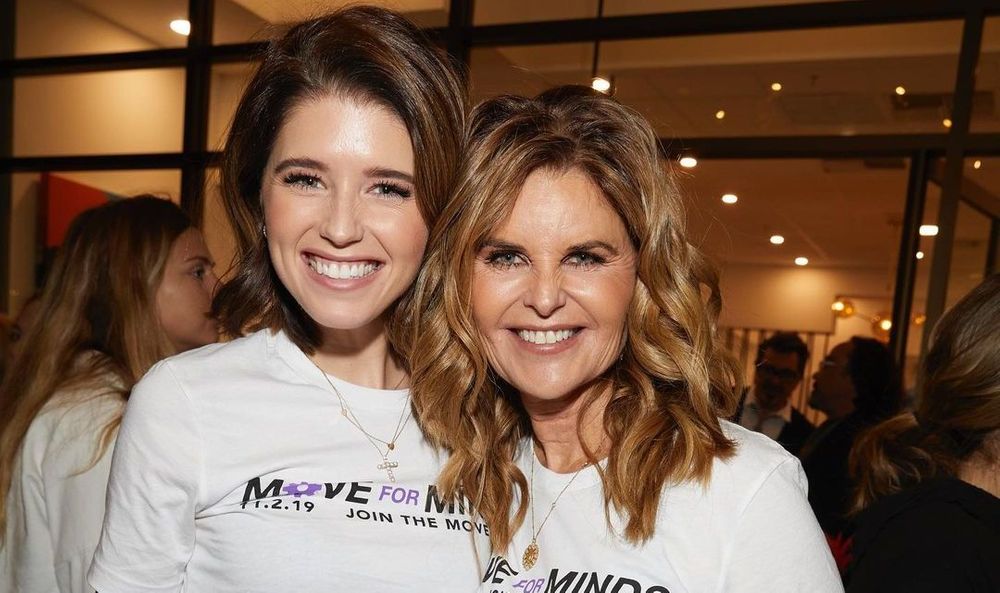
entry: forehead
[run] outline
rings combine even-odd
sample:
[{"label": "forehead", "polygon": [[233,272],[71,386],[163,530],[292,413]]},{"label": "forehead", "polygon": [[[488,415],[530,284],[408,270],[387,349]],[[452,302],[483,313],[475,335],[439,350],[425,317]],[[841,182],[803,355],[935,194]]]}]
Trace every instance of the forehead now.
[{"label": "forehead", "polygon": [[276,137],[271,157],[281,157],[305,155],[315,158],[334,158],[347,155],[390,161],[390,165],[396,168],[412,169],[414,157],[409,133],[402,119],[391,109],[376,101],[362,97],[357,98],[338,94],[329,94],[302,99],[292,106],[286,114]]},{"label": "forehead", "polygon": [[788,368],[797,370],[799,362],[797,353],[793,352],[779,352],[770,348],[766,348],[763,354],[763,361],[773,366],[781,368]]},{"label": "forehead", "polygon": [[578,168],[559,170],[545,168],[533,171],[527,178],[518,193],[510,214],[493,234],[511,238],[517,238],[531,244],[542,245],[555,245],[568,242],[586,241],[598,238],[617,244],[628,241],[628,234],[623,221],[599,188],[588,175]]}]

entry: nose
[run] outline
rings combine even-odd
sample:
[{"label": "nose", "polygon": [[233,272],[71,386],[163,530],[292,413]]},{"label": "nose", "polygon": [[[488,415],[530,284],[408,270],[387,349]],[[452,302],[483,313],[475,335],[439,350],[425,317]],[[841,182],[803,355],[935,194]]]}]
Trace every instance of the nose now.
[{"label": "nose", "polygon": [[566,295],[562,285],[562,279],[559,271],[546,271],[535,268],[524,296],[524,305],[535,310],[540,317],[548,317],[566,304]]},{"label": "nose", "polygon": [[359,213],[357,201],[342,195],[336,195],[331,198],[328,211],[320,229],[321,236],[329,241],[336,247],[345,247],[361,240],[363,236],[363,227]]}]

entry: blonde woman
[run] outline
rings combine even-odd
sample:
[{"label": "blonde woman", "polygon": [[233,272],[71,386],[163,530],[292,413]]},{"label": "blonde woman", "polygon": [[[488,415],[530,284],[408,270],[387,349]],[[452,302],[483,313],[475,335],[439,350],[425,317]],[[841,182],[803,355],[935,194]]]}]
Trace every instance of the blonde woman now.
[{"label": "blonde woman", "polygon": [[39,321],[24,336],[22,347],[2,388],[0,415],[0,522],[4,539],[0,545],[0,590],[7,592],[88,592],[85,577],[100,535],[111,454],[123,408],[133,385],[157,361],[178,352],[216,341],[216,324],[208,315],[216,281],[210,256],[199,231],[174,203],[146,195],[116,202],[84,212],[71,225],[38,304]]},{"label": "blonde woman", "polygon": [[1000,275],[991,276],[954,306],[935,327],[933,343],[922,364],[922,388],[916,413],[898,416],[879,425],[863,436],[852,452],[851,466],[859,481],[855,510],[862,511],[854,539],[849,589],[851,593],[948,591],[952,593],[984,593],[1000,591]]},{"label": "blonde woman", "polygon": [[655,136],[642,118],[613,99],[581,87],[563,87],[531,99],[508,96],[489,100],[475,109],[467,158],[454,198],[443,218],[421,283],[421,319],[413,360],[415,403],[427,433],[452,453],[439,482],[448,495],[465,495],[490,527],[494,555],[485,566],[482,591],[748,592],[838,592],[842,588],[827,545],[806,500],[806,483],[798,461],[767,437],[719,419],[732,415],[737,371],[718,345],[715,328],[720,302],[715,272],[687,239],[680,198],[661,161]]}]

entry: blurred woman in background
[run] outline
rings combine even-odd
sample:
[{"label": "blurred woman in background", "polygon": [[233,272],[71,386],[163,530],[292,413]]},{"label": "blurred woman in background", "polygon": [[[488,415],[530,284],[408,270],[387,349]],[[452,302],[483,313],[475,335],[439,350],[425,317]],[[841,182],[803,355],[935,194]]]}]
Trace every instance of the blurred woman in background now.
[{"label": "blurred woman in background", "polygon": [[72,223],[38,303],[38,321],[28,329],[0,393],[0,526],[4,537],[0,549],[0,590],[7,592],[88,592],[85,577],[100,535],[112,449],[124,405],[133,386],[154,363],[170,355],[216,341],[216,324],[208,314],[216,281],[212,261],[201,234],[176,204],[150,196],[140,196],[85,211]]},{"label": "blurred woman in background", "polygon": [[897,416],[879,425],[862,437],[852,452],[851,465],[859,484],[854,510],[862,511],[854,542],[854,562],[850,575],[849,593],[936,592],[983,593],[1000,591],[1000,380],[1000,275],[993,275],[961,300],[940,321],[922,368],[922,391],[916,413]]}]

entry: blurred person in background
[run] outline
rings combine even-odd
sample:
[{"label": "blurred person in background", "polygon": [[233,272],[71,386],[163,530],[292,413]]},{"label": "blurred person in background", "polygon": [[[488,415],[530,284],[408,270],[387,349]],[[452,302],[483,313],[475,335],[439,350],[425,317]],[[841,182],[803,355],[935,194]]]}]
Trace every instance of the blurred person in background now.
[{"label": "blurred person in background", "polygon": [[7,593],[91,592],[84,580],[100,535],[111,456],[122,411],[133,385],[154,363],[170,355],[217,341],[217,326],[208,314],[216,281],[211,258],[201,234],[176,204],[151,196],[139,196],[87,210],[72,223],[37,304],[37,319],[45,321],[28,325],[10,373],[0,388],[0,496],[0,591]]},{"label": "blurred person in background", "polygon": [[889,350],[883,343],[871,338],[854,337],[833,348],[820,364],[820,368],[813,376],[813,387],[809,402],[810,406],[825,413],[828,419],[816,429],[805,443],[799,455],[809,483],[809,501],[843,571],[849,559],[849,541],[854,527],[848,516],[851,496],[855,485],[848,472],[848,459],[851,448],[862,431],[898,413],[902,404],[901,376]]},{"label": "blurred person in background", "polygon": [[849,588],[850,593],[919,593],[923,592],[994,593],[1000,590],[1000,358],[1000,275],[993,275],[956,304],[936,325],[931,348],[921,365],[921,392],[916,413],[893,417],[862,436],[851,455],[851,467],[858,479],[854,510],[863,511],[858,520]]},{"label": "blurred person in background", "polygon": [[734,421],[744,427],[764,434],[779,443],[795,456],[816,427],[791,405],[791,396],[801,383],[809,353],[808,347],[797,334],[790,332],[777,332],[760,343],[758,348],[752,389],[745,392]]},{"label": "blurred person in background", "polygon": [[19,349],[23,337],[34,324],[38,318],[38,312],[40,300],[40,293],[33,293],[23,304],[19,312],[10,322],[5,328],[6,338],[7,342],[5,352],[7,356],[6,362],[8,367]]}]

